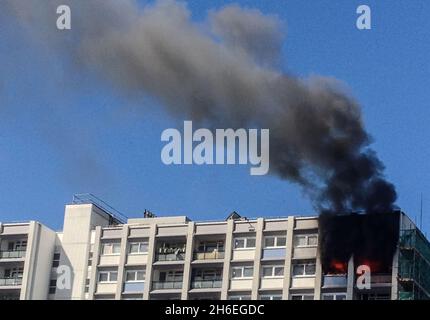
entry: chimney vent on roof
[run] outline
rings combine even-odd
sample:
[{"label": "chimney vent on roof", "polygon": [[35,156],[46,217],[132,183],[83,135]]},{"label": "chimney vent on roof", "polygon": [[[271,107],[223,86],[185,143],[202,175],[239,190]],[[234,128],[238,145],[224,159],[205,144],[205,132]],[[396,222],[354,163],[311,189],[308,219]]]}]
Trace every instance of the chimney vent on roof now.
[{"label": "chimney vent on roof", "polygon": [[243,218],[235,211],[234,211],[225,219],[228,220],[240,220]]},{"label": "chimney vent on roof", "polygon": [[144,218],[152,218],[156,217],[155,214],[154,214],[150,211],[145,209],[144,214]]}]

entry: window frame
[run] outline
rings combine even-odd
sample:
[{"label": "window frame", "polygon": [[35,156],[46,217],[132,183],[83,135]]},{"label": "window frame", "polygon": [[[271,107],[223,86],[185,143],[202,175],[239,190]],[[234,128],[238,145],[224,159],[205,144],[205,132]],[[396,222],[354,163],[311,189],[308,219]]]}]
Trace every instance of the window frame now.
[{"label": "window frame", "polygon": [[[263,294],[259,296],[259,300],[271,301],[274,300],[282,300],[282,294]],[[269,299],[266,299],[267,298]]]},{"label": "window frame", "polygon": [[[285,269],[284,265],[279,265],[279,264],[277,265],[262,265],[261,268],[262,272],[261,273],[261,277],[264,278],[269,279],[271,278],[276,279],[283,278],[285,274]],[[271,268],[271,275],[265,276],[264,273],[264,269],[266,268]],[[282,275],[276,275],[275,270],[277,268],[282,268]]]},{"label": "window frame", "polygon": [[[316,248],[318,245],[318,234],[314,234],[298,234],[294,236],[294,248]],[[305,239],[306,244],[304,245],[297,245],[296,239],[300,237],[301,238],[305,238],[306,240]],[[312,238],[310,237],[315,237],[316,239],[316,244],[309,244],[309,238]]]},{"label": "window frame", "polygon": [[237,295],[231,294],[233,295],[229,295],[227,300],[235,301],[250,300],[251,300],[251,295]]},{"label": "window frame", "polygon": [[[256,247],[256,238],[255,236],[252,236],[248,237],[235,237],[233,241],[233,249],[236,250],[248,250],[255,249]],[[244,247],[236,247],[236,241],[238,240],[243,240],[244,242]],[[254,246],[251,247],[249,246],[248,245],[249,240],[253,240],[254,242]]]},{"label": "window frame", "polygon": [[[252,266],[235,266],[231,268],[231,277],[230,275],[231,280],[245,279],[245,280],[254,278],[253,277],[253,275],[249,276],[244,276],[245,272],[245,269],[252,269],[252,275],[254,272],[254,267]],[[233,273],[235,269],[237,269],[241,270],[241,276],[239,277],[235,277],[234,278]]]},{"label": "window frame", "polygon": [[[125,283],[140,283],[145,282],[146,278],[146,270],[126,270],[125,273]],[[139,272],[143,272],[144,275],[144,279],[142,280],[136,279],[139,277],[137,276]],[[132,280],[128,280],[128,274],[130,273],[134,273],[134,279]]]},{"label": "window frame", "polygon": [[[295,300],[297,301],[302,300],[300,301],[309,300],[315,300],[315,295],[313,294],[293,294],[292,293],[290,301],[291,300]],[[295,297],[301,297],[301,299],[292,299]],[[305,297],[313,297],[310,299],[305,299]]]},{"label": "window frame", "polygon": [[[334,301],[339,300],[346,300],[347,294],[348,293],[342,292],[335,292],[331,293],[323,293],[322,296],[322,300]],[[325,296],[333,296],[333,299],[324,299]],[[346,298],[344,299],[337,299],[338,296],[343,296]]]},{"label": "window frame", "polygon": [[[101,254],[101,255],[105,256],[109,256],[120,255],[121,253],[121,243],[119,242],[105,242],[107,243],[102,243]],[[109,253],[105,253],[105,247],[107,247],[110,246],[110,251]],[[118,247],[119,252],[114,252],[114,247]]]},{"label": "window frame", "polygon": [[[149,250],[149,241],[132,241],[134,242],[130,242],[128,248],[128,254],[131,255],[137,255],[148,254]],[[136,245],[138,246],[138,250],[137,252],[133,252],[131,251],[132,245]],[[146,251],[141,251],[142,245],[146,245]]]},{"label": "window frame", "polygon": [[[116,283],[118,280],[118,271],[99,271],[98,274],[98,278],[97,276],[98,283]],[[107,274],[107,280],[105,281],[101,281],[100,278],[100,276],[103,274]],[[110,279],[112,278],[112,274],[116,274],[116,279],[114,280]]]},{"label": "window frame", "polygon": [[[269,235],[264,237],[263,242],[264,246],[262,247],[265,249],[271,249],[282,248],[286,248],[286,236],[284,235]],[[275,239],[273,241],[274,244],[271,246],[267,246],[266,244],[266,240],[271,238]],[[283,238],[285,242],[285,244],[283,245],[278,245],[278,242],[280,238]]]},{"label": "window frame", "polygon": [[[292,277],[296,278],[311,277],[315,277],[316,273],[316,263],[314,262],[305,262],[301,263],[294,263],[292,266]],[[295,275],[294,272],[296,266],[302,266],[303,268],[303,273],[301,274]],[[315,270],[313,274],[307,274],[306,271],[306,267],[312,265],[313,265]]]}]

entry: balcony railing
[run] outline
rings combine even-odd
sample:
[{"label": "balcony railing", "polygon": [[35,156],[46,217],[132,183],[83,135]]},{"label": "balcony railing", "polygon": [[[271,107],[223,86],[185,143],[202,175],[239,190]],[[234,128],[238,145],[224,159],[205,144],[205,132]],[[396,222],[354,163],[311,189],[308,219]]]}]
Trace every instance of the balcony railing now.
[{"label": "balcony railing", "polygon": [[7,251],[0,251],[0,259],[7,259],[22,258],[25,256],[26,250],[9,250]]},{"label": "balcony railing", "polygon": [[371,275],[371,284],[391,284],[392,280],[392,276],[389,274],[378,274],[376,275]]},{"label": "balcony railing", "polygon": [[0,286],[20,286],[22,283],[22,279],[20,278],[0,278]]},{"label": "balcony railing", "polygon": [[213,280],[192,280],[191,284],[191,288],[194,289],[216,288],[221,288],[222,284],[222,279],[215,279]]},{"label": "balcony railing", "polygon": [[181,253],[157,253],[156,256],[156,261],[183,261],[185,258],[185,253]]},{"label": "balcony railing", "polygon": [[224,251],[218,251],[206,252],[196,251],[198,252],[194,252],[193,258],[195,259],[193,260],[209,260],[224,259],[225,255]]},{"label": "balcony railing", "polygon": [[174,289],[181,289],[183,281],[181,280],[178,280],[174,281],[154,281],[152,282],[152,286],[153,290],[157,290]]}]

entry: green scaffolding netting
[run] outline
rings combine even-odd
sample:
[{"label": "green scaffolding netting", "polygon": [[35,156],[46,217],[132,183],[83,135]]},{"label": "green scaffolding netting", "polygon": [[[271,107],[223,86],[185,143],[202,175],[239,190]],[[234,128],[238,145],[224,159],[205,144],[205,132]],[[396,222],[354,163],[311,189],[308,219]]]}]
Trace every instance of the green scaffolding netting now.
[{"label": "green scaffolding netting", "polygon": [[399,275],[399,300],[411,300],[430,299],[430,244],[419,230],[415,229],[411,229],[409,230],[402,230],[400,236],[399,267],[398,273]]}]

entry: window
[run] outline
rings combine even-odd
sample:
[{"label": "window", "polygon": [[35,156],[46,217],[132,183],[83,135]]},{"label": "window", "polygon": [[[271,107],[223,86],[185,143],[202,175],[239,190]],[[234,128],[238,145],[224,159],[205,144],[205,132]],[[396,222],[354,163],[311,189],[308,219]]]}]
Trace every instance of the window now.
[{"label": "window", "polygon": [[117,271],[100,271],[99,274],[99,282],[116,282],[117,280],[117,275],[118,275]]},{"label": "window", "polygon": [[146,279],[145,278],[146,271],[142,270],[131,270],[126,272],[126,282],[142,282]]},{"label": "window", "polygon": [[249,295],[230,295],[228,298],[228,300],[233,300],[237,301],[244,300],[251,300],[251,296]]},{"label": "window", "polygon": [[57,281],[56,279],[52,279],[54,280],[50,280],[49,287],[49,294],[54,294],[56,293]]},{"label": "window", "polygon": [[87,278],[85,284],[85,293],[88,293],[89,291],[90,281],[91,280]]},{"label": "window", "polygon": [[6,269],[4,271],[4,278],[11,279],[22,279],[23,277],[23,269],[21,266],[20,268]]},{"label": "window", "polygon": [[263,269],[262,273],[263,277],[283,277],[284,273],[284,267],[282,266],[263,266],[262,271]]},{"label": "window", "polygon": [[297,247],[316,247],[318,243],[318,238],[316,234],[310,234],[308,235],[296,235],[294,239],[294,246]]},{"label": "window", "polygon": [[346,293],[326,293],[322,295],[323,300],[346,300]]},{"label": "window", "polygon": [[245,248],[245,239],[235,239],[234,246],[235,249],[244,248]]},{"label": "window", "polygon": [[282,300],[282,295],[278,294],[275,294],[271,295],[260,295],[260,300]]},{"label": "window", "polygon": [[104,243],[102,246],[102,254],[105,255],[115,255],[120,254],[120,243],[118,242],[116,243]]},{"label": "window", "polygon": [[311,276],[315,275],[315,270],[316,268],[315,263],[297,263],[293,265],[293,275],[294,277],[307,276]]},{"label": "window", "polygon": [[255,237],[249,237],[247,238],[236,238],[234,241],[234,248],[237,249],[251,248],[255,248],[256,241]]},{"label": "window", "polygon": [[285,247],[286,245],[286,236],[266,236],[264,239],[264,247],[266,248]]},{"label": "window", "polygon": [[252,278],[253,276],[253,270],[254,272],[253,266],[243,266],[239,267],[233,267],[232,270],[232,279],[245,278]]},{"label": "window", "polygon": [[182,282],[183,278],[183,271],[170,271],[166,272],[160,272],[159,275],[159,281],[162,282]]},{"label": "window", "polygon": [[148,251],[148,242],[133,242],[135,243],[130,243],[129,249],[129,253],[134,254],[138,254],[147,253]]},{"label": "window", "polygon": [[222,270],[218,269],[196,269],[198,270],[193,270],[193,277],[192,277],[194,281],[211,280],[220,280],[222,277]]},{"label": "window", "polygon": [[294,294],[291,296],[291,300],[314,300],[314,295],[312,294]]},{"label": "window", "polygon": [[88,262],[88,266],[92,266],[93,254],[93,252],[89,252]]},{"label": "window", "polygon": [[8,250],[11,251],[25,251],[27,247],[27,240],[20,240],[22,241],[18,241],[10,242],[8,244]]},{"label": "window", "polygon": [[223,252],[224,250],[224,242],[222,241],[214,241],[212,242],[200,242],[197,248],[197,251],[200,252],[210,252],[219,251]]},{"label": "window", "polygon": [[57,268],[59,266],[60,258],[60,253],[54,253],[52,265],[52,268]]}]

